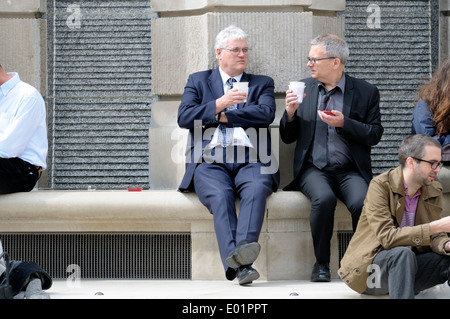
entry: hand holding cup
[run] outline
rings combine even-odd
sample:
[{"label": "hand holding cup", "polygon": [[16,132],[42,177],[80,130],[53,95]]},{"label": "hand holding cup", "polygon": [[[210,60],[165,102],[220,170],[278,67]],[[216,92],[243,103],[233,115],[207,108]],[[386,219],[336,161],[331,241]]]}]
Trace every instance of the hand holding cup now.
[{"label": "hand holding cup", "polygon": [[[235,88],[240,92],[244,92],[248,94],[248,82],[236,82],[233,84],[233,88]],[[248,100],[246,99],[243,101],[245,102]]]},{"label": "hand holding cup", "polygon": [[303,99],[304,92],[305,88],[305,83],[303,82],[292,81],[289,85],[289,89],[296,93],[298,98],[298,103],[302,103]]}]

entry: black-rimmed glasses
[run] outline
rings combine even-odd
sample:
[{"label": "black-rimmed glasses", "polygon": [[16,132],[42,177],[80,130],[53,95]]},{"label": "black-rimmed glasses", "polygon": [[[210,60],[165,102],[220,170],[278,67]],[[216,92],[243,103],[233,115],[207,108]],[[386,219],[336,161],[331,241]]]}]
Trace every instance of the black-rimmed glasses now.
[{"label": "black-rimmed glasses", "polygon": [[430,164],[431,168],[431,169],[436,170],[439,166],[439,169],[442,168],[443,164],[442,162],[434,162],[418,158],[414,157],[411,157],[414,159],[421,162],[425,162]]}]

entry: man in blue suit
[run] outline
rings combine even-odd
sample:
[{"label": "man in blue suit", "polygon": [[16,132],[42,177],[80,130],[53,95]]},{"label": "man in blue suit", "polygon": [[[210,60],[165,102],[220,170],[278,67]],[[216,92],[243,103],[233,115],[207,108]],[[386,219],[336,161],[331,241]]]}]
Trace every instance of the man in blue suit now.
[{"label": "man in blue suit", "polygon": [[[244,73],[248,60],[247,34],[241,29],[231,25],[217,34],[215,47],[219,68],[195,73],[189,76],[178,112],[178,125],[190,130],[186,155],[186,172],[179,187],[179,191],[195,191],[201,201],[209,210],[212,215],[221,258],[227,279],[232,280],[237,277],[240,285],[250,283],[259,278],[259,273],[252,266],[260,251],[258,240],[264,218],[267,197],[278,188],[279,180],[278,167],[272,156],[269,129],[269,125],[273,122],[275,115],[274,81],[270,77]],[[237,82],[248,82],[248,93],[238,91],[233,85]],[[236,198],[240,199],[239,217],[237,215],[235,205]]]},{"label": "man in blue suit", "polygon": [[333,232],[334,214],[337,198],[341,199],[352,215],[353,230],[355,230],[361,213],[369,182],[372,178],[371,156],[371,148],[380,141],[383,131],[379,106],[380,95],[377,88],[363,80],[352,77],[344,72],[344,67],[349,54],[349,50],[345,41],[335,35],[320,35],[312,41],[307,64],[311,71],[312,77],[305,80],[305,97],[302,103],[298,103],[296,94],[289,89],[286,93],[286,108],[280,123],[280,133],[282,140],[286,143],[296,142],[294,162],[294,179],[284,190],[301,190],[311,201],[310,223],[316,260],[311,276],[312,282],[330,281],[330,242]]}]

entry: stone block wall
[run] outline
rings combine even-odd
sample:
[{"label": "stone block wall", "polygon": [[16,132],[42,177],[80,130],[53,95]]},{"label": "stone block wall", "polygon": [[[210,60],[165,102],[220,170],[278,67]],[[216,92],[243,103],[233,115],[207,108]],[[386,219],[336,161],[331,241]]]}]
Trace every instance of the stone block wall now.
[{"label": "stone block wall", "polygon": [[[148,94],[154,97],[156,102],[152,103],[148,153],[150,158],[149,188],[176,188],[184,170],[184,164],[180,163],[178,146],[185,133],[178,130],[174,117],[188,74],[197,71],[217,66],[213,45],[217,32],[231,23],[237,24],[247,31],[251,48],[248,72],[268,74],[276,80],[277,116],[274,122],[275,127],[284,108],[284,92],[290,80],[309,75],[305,62],[310,39],[319,33],[330,32],[343,36],[347,24],[351,23],[351,13],[341,14],[348,9],[349,1],[341,0],[326,0],[238,1],[152,0],[148,5],[155,14],[152,24],[152,87],[148,87]],[[48,83],[49,70],[48,59],[51,52],[47,52],[49,14],[46,7],[53,2],[67,8],[72,2],[68,1],[28,0],[12,1],[0,1],[0,63],[9,71],[18,71],[23,80],[36,87],[48,102]],[[439,55],[441,60],[447,57],[450,50],[450,0],[429,0],[435,4],[439,3],[440,17]],[[282,182],[291,178],[290,171],[292,147],[280,144],[281,163],[287,168],[282,173]],[[175,153],[174,161],[159,161],[160,156]],[[161,148],[161,138],[168,134],[174,138]],[[46,172],[40,182],[40,187],[48,187]],[[381,6],[386,5],[384,1],[360,1],[363,5],[372,2]],[[120,4],[131,0],[113,0],[119,5],[114,12],[119,12]],[[84,5],[79,0],[72,1]],[[62,14],[70,15],[65,10]],[[364,14],[369,15],[364,8]]]},{"label": "stone block wall", "polygon": [[[198,2],[174,1],[168,6],[166,1],[152,1],[152,9],[159,13],[160,17],[154,21],[152,28],[153,38],[153,81],[152,92],[160,98],[152,105],[152,118],[149,135],[150,151],[150,189],[176,189],[184,173],[184,154],[187,132],[178,128],[176,121],[177,109],[189,74],[218,66],[214,48],[215,38],[219,31],[232,24],[237,25],[247,32],[250,51],[247,73],[270,75],[274,79],[277,107],[277,114],[273,124],[272,138],[278,138],[278,124],[284,108],[284,93],[287,89],[289,82],[310,76],[309,70],[306,65],[311,40],[318,34],[328,32],[344,37],[344,19],[336,16],[337,10],[345,10],[345,1],[289,1],[285,0],[273,5],[259,1],[245,2],[245,6],[240,5],[241,1],[210,1]],[[291,178],[292,172],[293,148],[279,141],[279,166],[283,166],[281,184],[286,185]],[[172,159],[169,161],[158,161],[159,156]],[[166,143],[160,142],[164,135]]]},{"label": "stone block wall", "polygon": [[8,71],[14,71],[19,73],[22,80],[28,82],[39,90],[44,96],[46,92],[45,78],[46,40],[45,42],[46,21],[40,17],[45,13],[45,3],[40,0],[23,0],[21,1],[4,1],[0,2],[0,64]]}]

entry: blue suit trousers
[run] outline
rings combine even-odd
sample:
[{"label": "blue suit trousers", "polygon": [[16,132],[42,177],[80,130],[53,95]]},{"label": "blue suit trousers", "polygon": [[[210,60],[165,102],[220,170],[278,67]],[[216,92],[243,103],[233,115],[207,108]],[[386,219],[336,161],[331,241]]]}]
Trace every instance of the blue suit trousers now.
[{"label": "blue suit trousers", "polygon": [[[235,272],[226,265],[225,260],[238,243],[244,240],[251,242],[257,242],[259,237],[264,218],[267,197],[273,192],[272,187],[273,180],[272,175],[261,173],[262,163],[211,163],[203,162],[197,166],[194,176],[194,184],[195,190],[200,200],[208,209],[213,216],[214,225],[221,258],[225,271],[227,279],[232,280],[235,276]],[[236,211],[236,198],[240,199],[239,216]]]}]

